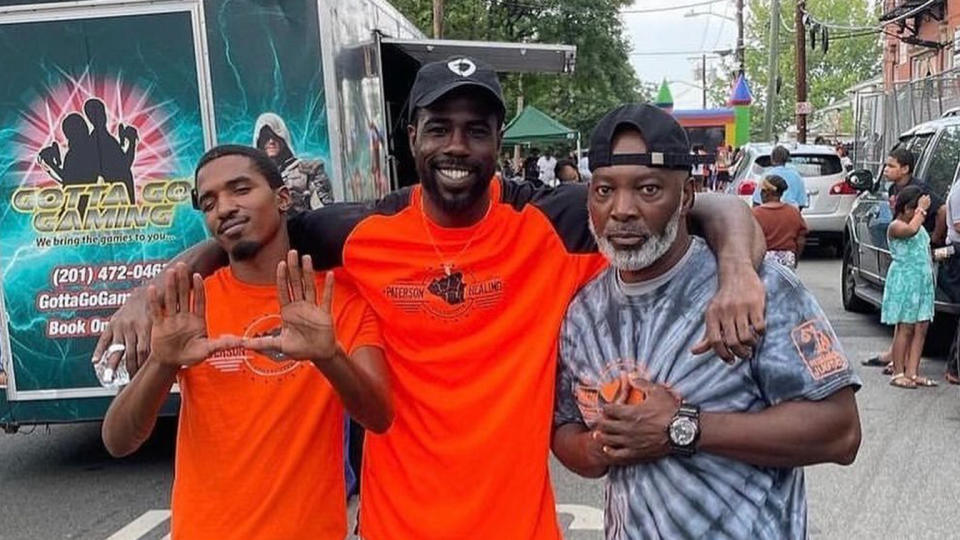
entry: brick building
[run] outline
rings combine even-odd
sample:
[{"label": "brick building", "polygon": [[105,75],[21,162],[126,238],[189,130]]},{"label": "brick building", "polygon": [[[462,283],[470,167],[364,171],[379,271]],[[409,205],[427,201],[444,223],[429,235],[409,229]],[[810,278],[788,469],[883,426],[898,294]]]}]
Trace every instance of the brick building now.
[{"label": "brick building", "polygon": [[892,89],[895,83],[912,81],[939,74],[953,68],[960,68],[960,0],[884,0],[880,22],[886,24],[886,31],[897,36],[886,35],[883,53],[883,72],[885,89]]}]

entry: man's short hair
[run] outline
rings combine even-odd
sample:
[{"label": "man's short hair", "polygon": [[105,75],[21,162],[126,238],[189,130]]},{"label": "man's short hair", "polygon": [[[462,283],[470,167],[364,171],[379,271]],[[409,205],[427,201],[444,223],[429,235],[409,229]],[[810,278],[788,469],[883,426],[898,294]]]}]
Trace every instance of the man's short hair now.
[{"label": "man's short hair", "polygon": [[564,159],[558,161],[555,167],[554,172],[555,176],[559,177],[560,171],[565,167],[571,167],[579,176],[579,172],[578,167],[570,160]]},{"label": "man's short hair", "polygon": [[771,155],[771,163],[775,165],[782,165],[788,162],[790,158],[790,153],[788,149],[782,145],[778,145],[772,150]]},{"label": "man's short hair", "polygon": [[892,150],[889,154],[890,157],[897,161],[901,166],[905,166],[909,168],[911,174],[913,173],[915,164],[915,158],[912,152],[903,147],[899,147]]},{"label": "man's short hair", "polygon": [[788,184],[785,179],[778,175],[769,175],[765,177],[761,186],[762,191],[771,191],[778,197],[782,196],[788,189]]},{"label": "man's short hair", "polygon": [[283,178],[277,166],[264,151],[249,146],[230,144],[224,144],[210,149],[201,157],[196,167],[194,175],[196,186],[196,178],[199,170],[212,161],[219,158],[234,155],[246,156],[253,164],[255,169],[265,177],[271,188],[276,189],[284,186]]},{"label": "man's short hair", "polygon": [[191,191],[192,204],[195,209],[200,209],[197,186],[197,177],[200,170],[206,165],[212,161],[219,158],[234,155],[240,155],[248,158],[259,173],[263,175],[272,189],[277,189],[284,186],[283,178],[278,168],[271,158],[263,151],[256,148],[242,145],[224,144],[210,149],[201,157],[195,169],[194,176],[194,187]]}]

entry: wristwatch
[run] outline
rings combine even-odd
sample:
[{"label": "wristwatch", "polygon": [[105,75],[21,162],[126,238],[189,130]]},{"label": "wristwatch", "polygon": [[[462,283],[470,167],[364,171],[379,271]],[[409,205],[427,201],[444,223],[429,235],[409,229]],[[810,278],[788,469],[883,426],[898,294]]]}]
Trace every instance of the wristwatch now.
[{"label": "wristwatch", "polygon": [[696,445],[700,436],[700,407],[682,401],[676,414],[669,424],[667,429],[668,437],[672,451],[676,455],[688,457],[696,453]]}]

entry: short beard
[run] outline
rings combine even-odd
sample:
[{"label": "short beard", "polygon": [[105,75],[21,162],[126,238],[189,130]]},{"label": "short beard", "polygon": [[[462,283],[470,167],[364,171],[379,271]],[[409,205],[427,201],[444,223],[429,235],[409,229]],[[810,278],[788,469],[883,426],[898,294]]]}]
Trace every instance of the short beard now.
[{"label": "short beard", "polygon": [[[616,249],[610,241],[596,231],[592,219],[588,219],[589,228],[594,237],[600,251],[610,263],[614,267],[618,270],[636,272],[649,267],[665,255],[673,245],[677,237],[682,213],[682,204],[678,204],[676,211],[670,219],[662,234],[658,235],[650,233],[648,238],[639,248],[628,250]],[[648,231],[650,231],[644,220],[640,218],[640,225]]]},{"label": "short beard", "polygon": [[231,259],[235,261],[242,261],[251,259],[258,253],[262,246],[258,242],[246,240],[248,241],[240,241],[231,248],[230,253]]},{"label": "short beard", "polygon": [[421,175],[423,179],[422,184],[424,191],[429,195],[431,202],[437,205],[441,211],[447,214],[457,214],[476,205],[481,200],[488,189],[493,175],[489,175],[486,181],[482,180],[473,185],[469,190],[455,194],[451,197],[446,197],[441,193],[438,182],[431,173],[429,176]]}]

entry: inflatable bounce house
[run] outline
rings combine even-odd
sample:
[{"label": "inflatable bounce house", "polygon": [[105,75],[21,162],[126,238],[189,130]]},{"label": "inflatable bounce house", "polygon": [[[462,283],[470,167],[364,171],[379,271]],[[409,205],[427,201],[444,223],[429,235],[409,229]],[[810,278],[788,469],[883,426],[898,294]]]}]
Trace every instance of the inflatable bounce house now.
[{"label": "inflatable bounce house", "polygon": [[740,75],[733,87],[728,103],[728,107],[709,109],[685,110],[674,110],[672,94],[666,79],[662,83],[656,101],[656,105],[670,112],[687,131],[692,145],[702,145],[709,153],[723,144],[736,148],[749,142],[751,108],[752,98],[745,75]]}]

